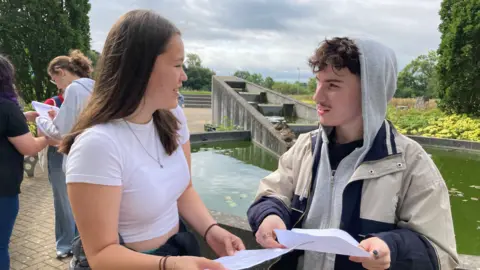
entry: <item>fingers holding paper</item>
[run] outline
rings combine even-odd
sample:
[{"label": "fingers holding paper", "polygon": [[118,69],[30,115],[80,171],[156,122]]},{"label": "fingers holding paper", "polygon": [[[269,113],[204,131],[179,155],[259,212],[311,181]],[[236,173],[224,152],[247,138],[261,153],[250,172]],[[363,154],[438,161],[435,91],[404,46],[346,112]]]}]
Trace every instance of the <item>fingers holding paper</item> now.
[{"label": "fingers holding paper", "polygon": [[276,215],[269,215],[264,219],[255,235],[257,243],[261,245],[262,247],[267,248],[285,248],[285,246],[277,242],[275,233],[274,229],[279,229],[283,230],[286,229],[286,225],[280,217]]},{"label": "fingers holding paper", "polygon": [[219,226],[214,226],[211,230],[207,235],[206,240],[209,245],[215,253],[219,256],[229,256],[234,255],[234,253],[241,250],[246,250],[243,241],[238,237],[232,234]]},{"label": "fingers holding paper", "polygon": [[57,114],[58,113],[54,110],[52,109],[48,111],[48,114],[49,116],[52,120],[55,119],[55,118]]},{"label": "fingers holding paper", "polygon": [[350,260],[358,263],[362,263],[363,267],[370,270],[385,269],[389,269],[391,261],[390,254],[390,250],[388,246],[384,241],[377,237],[371,237],[360,242],[359,247],[362,248],[372,255],[369,257],[357,257],[351,256]]},{"label": "fingers holding paper", "polygon": [[40,114],[34,111],[26,111],[28,112],[24,112],[24,114],[28,122],[35,122],[35,120],[39,115]]}]

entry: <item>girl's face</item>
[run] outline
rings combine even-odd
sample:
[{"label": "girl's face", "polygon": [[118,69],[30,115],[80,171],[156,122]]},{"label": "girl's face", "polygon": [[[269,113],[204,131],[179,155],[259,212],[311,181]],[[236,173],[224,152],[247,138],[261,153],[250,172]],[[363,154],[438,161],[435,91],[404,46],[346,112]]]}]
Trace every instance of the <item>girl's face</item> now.
[{"label": "girl's face", "polygon": [[183,70],[184,54],[184,46],[180,35],[177,34],[171,38],[165,52],[158,56],[154,65],[147,87],[145,95],[145,102],[149,104],[148,106],[155,109],[172,109],[178,106],[178,102],[179,90],[182,86],[183,81],[187,81],[187,76]]},{"label": "girl's face", "polygon": [[50,74],[51,80],[51,82],[55,84],[60,91],[63,91],[70,83],[68,80],[66,75],[67,75],[65,71],[61,69],[58,69],[56,74]]}]

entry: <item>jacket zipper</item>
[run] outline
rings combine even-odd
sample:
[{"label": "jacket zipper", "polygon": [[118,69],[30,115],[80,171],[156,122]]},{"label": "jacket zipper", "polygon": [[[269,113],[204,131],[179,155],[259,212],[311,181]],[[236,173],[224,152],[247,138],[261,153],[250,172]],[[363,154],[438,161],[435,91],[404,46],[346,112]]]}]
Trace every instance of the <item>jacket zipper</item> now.
[{"label": "jacket zipper", "polygon": [[333,191],[334,183],[334,179],[336,171],[337,170],[332,170],[331,176],[330,179],[331,187]]},{"label": "jacket zipper", "polygon": [[334,187],[335,181],[334,183],[336,170],[332,170],[330,178],[330,184],[331,194],[329,210],[329,227],[331,227],[332,221],[332,217],[333,209],[332,209],[334,197],[335,197],[334,191]]}]

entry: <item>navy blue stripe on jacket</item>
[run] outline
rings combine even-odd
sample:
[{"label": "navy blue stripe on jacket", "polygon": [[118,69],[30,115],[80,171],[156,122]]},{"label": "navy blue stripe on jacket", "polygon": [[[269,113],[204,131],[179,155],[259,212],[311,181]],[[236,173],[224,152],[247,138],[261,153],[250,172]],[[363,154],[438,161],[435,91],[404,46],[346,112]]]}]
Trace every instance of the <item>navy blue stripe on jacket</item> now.
[{"label": "navy blue stripe on jacket", "polygon": [[287,228],[287,229],[291,229],[290,212],[281,200],[272,197],[268,197],[264,196],[254,203],[247,211],[248,220],[254,234],[258,229],[258,228],[266,217],[273,214],[279,216],[284,222]]},{"label": "navy blue stripe on jacket", "polygon": [[[439,269],[437,254],[429,241],[423,236],[408,229],[400,229],[394,224],[360,218],[360,208],[362,193],[363,181],[354,181],[347,185],[343,194],[343,204],[340,228],[347,232],[359,242],[369,237],[378,237],[386,242],[391,252],[391,269],[410,269],[435,270]],[[296,228],[302,226],[302,212],[288,209],[279,199],[272,197],[263,197],[250,206],[247,212],[248,220],[254,234],[265,217],[272,214],[278,215],[284,222],[288,230],[292,228],[293,224],[297,224]],[[375,137],[373,145],[363,161],[373,161],[383,159],[389,155],[389,147],[392,155],[398,153],[395,142],[394,131],[391,122],[388,126],[384,123]],[[295,251],[283,256],[281,260],[272,266],[271,270],[282,269],[291,269],[297,262],[299,257],[303,252]],[[361,264],[350,262],[348,256],[336,255],[335,269],[364,269]],[[298,196],[294,196],[291,207],[302,211],[306,210],[307,200],[300,201]],[[312,190],[315,183],[320,151],[317,151],[312,170]],[[313,153],[317,138],[315,132],[312,138],[312,153]]]}]

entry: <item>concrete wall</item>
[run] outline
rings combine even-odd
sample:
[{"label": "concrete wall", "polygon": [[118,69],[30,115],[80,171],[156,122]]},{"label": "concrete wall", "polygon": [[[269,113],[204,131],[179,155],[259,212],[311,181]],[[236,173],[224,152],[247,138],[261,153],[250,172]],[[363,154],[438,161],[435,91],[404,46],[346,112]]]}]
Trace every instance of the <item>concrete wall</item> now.
[{"label": "concrete wall", "polygon": [[242,97],[231,88],[245,88],[246,82],[236,77],[228,76],[213,76],[212,83],[212,117],[214,125],[219,125],[223,122],[225,117],[235,125],[239,126],[251,131],[251,139],[264,147],[277,154],[283,154],[287,149],[287,144],[283,141],[270,122],[259,112],[253,107]]},{"label": "concrete wall", "polygon": [[314,106],[306,104],[284,95],[269,89],[260,86],[249,82],[246,83],[246,88],[248,92],[255,93],[266,92],[267,99],[269,103],[278,104],[294,104],[295,111],[295,115],[300,118],[309,120],[310,121],[318,121],[318,118],[316,110]]}]

